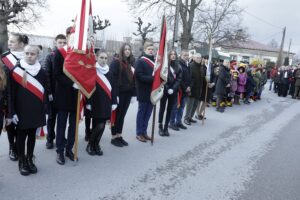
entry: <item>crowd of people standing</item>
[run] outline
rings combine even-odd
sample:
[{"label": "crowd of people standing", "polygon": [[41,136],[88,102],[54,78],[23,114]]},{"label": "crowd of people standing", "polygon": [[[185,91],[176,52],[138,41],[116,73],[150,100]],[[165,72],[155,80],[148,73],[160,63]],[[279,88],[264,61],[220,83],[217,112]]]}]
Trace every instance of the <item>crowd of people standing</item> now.
[{"label": "crowd of people standing", "polygon": [[[13,161],[18,161],[20,175],[27,175],[37,173],[37,168],[34,162],[34,152],[36,137],[40,128],[46,125],[48,131],[46,149],[56,148],[56,162],[61,165],[66,164],[65,156],[74,162],[73,148],[75,140],[76,112],[78,85],[71,80],[64,72],[64,62],[68,48],[68,40],[72,30],[68,28],[65,35],[60,34],[55,37],[55,48],[46,58],[43,64],[39,62],[39,47],[30,44],[27,35],[17,34],[11,34],[8,41],[9,51],[2,54],[4,64],[0,69],[0,81],[1,129],[4,125],[7,132],[9,144],[9,158]],[[207,106],[215,106],[217,112],[224,112],[226,107],[230,107],[234,105],[247,104],[261,99],[263,90],[268,78],[266,68],[261,65],[251,66],[246,63],[240,63],[226,59],[214,61],[209,67],[208,63],[209,57],[196,53],[191,56],[188,50],[181,50],[180,57],[174,49],[168,52],[168,76],[165,84],[162,98],[160,99],[158,117],[158,135],[165,137],[171,136],[169,129],[176,131],[184,129],[200,120],[205,120],[205,110]],[[136,140],[145,143],[152,139],[147,132],[149,120],[153,110],[153,106],[150,100],[153,80],[153,74],[155,58],[154,53],[154,44],[150,42],[145,42],[141,56],[134,58],[130,44],[126,43],[122,45],[118,54],[109,65],[108,60],[108,55],[103,49],[95,52],[97,60],[95,64],[97,75],[96,89],[90,98],[86,100],[84,107],[86,151],[91,156],[104,154],[99,144],[107,123],[110,120],[111,144],[117,147],[125,147],[129,145],[123,137],[123,128],[126,115],[131,103],[137,98],[138,106],[136,118]],[[300,69],[288,69],[284,67],[278,71],[275,67],[271,73],[271,80],[274,84],[274,90],[280,96],[286,96],[288,89],[293,98],[299,98],[300,78]]]}]

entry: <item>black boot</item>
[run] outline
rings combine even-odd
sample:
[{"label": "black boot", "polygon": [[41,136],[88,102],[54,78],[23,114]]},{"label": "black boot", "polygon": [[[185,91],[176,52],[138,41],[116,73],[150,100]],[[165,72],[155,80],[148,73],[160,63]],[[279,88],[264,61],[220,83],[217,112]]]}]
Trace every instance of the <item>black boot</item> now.
[{"label": "black boot", "polygon": [[159,135],[161,136],[165,136],[164,131],[162,125],[163,124],[159,124]]},{"label": "black boot", "polygon": [[96,155],[101,156],[103,155],[103,151],[102,151],[100,146],[98,142],[97,145],[96,143],[94,149],[95,147],[95,151]]},{"label": "black boot", "polygon": [[94,154],[95,156],[96,152],[94,146],[94,145],[89,142],[86,148],[86,150],[88,154],[93,156]]},{"label": "black boot", "polygon": [[168,127],[167,124],[164,128],[164,136],[170,136],[169,132],[168,131]]},{"label": "black boot", "polygon": [[34,163],[33,158],[34,160],[34,156],[30,155],[32,156],[27,156],[27,161],[28,169],[31,174],[33,174],[37,173],[37,168]]},{"label": "black boot", "polygon": [[9,154],[10,160],[15,161],[19,160],[18,159],[17,152],[16,154],[17,150],[16,152],[16,146],[14,144],[10,144],[9,147]]},{"label": "black boot", "polygon": [[24,176],[28,176],[30,173],[30,172],[28,168],[27,162],[25,158],[26,157],[23,157],[19,159],[19,168],[20,174]]}]

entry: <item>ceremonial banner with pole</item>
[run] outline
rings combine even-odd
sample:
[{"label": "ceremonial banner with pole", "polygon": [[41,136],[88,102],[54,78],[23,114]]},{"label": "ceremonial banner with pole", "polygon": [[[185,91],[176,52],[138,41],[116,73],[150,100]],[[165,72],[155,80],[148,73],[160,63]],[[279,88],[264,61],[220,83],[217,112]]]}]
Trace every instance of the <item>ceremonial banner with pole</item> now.
[{"label": "ceremonial banner with pole", "polygon": [[93,26],[92,9],[91,0],[82,0],[80,9],[79,13],[76,18],[75,23],[75,33],[71,37],[71,44],[66,56],[64,64],[64,72],[79,88],[77,96],[76,123],[75,133],[74,156],[74,160],[77,161],[78,159],[78,132],[80,115],[81,99],[81,92],[85,97],[90,98],[96,87],[96,80],[97,76],[96,69],[96,58],[94,52],[94,33]]},{"label": "ceremonial banner with pole", "polygon": [[162,24],[160,42],[159,47],[156,58],[153,73],[154,78],[152,86],[151,97],[150,96],[151,101],[154,106],[153,116],[152,129],[151,139],[151,143],[153,146],[154,137],[155,123],[156,109],[156,105],[159,100],[163,97],[164,87],[164,86],[167,81],[168,73],[168,65],[167,38],[167,31],[165,15],[164,17],[163,15]]}]

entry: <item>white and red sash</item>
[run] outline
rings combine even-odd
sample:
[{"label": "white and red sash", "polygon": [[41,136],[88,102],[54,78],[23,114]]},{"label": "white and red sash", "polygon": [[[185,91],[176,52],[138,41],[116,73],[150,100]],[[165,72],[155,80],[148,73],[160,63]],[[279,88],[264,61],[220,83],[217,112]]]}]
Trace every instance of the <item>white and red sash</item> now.
[{"label": "white and red sash", "polygon": [[[16,82],[20,84],[20,85],[24,87],[28,90],[37,97],[43,102],[44,100],[44,88],[41,83],[28,73],[19,67],[16,67],[13,71],[12,76]],[[24,86],[23,83],[23,77],[24,73],[27,73],[27,84]]]},{"label": "white and red sash", "polygon": [[173,75],[174,79],[176,79],[176,74],[173,68],[170,66],[170,70],[172,75]]},{"label": "white and red sash", "polygon": [[66,46],[68,45],[66,45],[63,47],[58,49],[62,56],[63,56],[64,60],[67,55],[68,50],[69,50],[71,49]]},{"label": "white and red sash", "polygon": [[10,70],[16,65],[18,60],[11,52],[8,51],[6,52],[1,55],[1,59],[2,61],[9,69]]},{"label": "white and red sash", "polygon": [[101,73],[97,70],[97,78],[96,80],[97,82],[105,92],[110,99],[112,99],[111,95],[111,91],[112,89],[111,85],[109,81],[106,77],[106,76]]},{"label": "white and red sash", "polygon": [[153,61],[148,58],[144,56],[142,56],[141,59],[143,59],[147,64],[153,68],[154,68],[155,64]]}]

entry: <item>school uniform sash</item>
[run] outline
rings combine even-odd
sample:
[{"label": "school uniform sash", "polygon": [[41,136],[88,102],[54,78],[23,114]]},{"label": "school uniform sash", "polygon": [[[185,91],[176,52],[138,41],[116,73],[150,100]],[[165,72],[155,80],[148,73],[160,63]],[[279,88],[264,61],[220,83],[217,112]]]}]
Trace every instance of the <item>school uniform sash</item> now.
[{"label": "school uniform sash", "polygon": [[154,68],[155,64],[152,60],[144,56],[142,56],[141,59],[145,61],[147,64],[153,68]]},{"label": "school uniform sash", "polygon": [[[44,100],[44,88],[41,83],[28,73],[27,72],[19,67],[17,67],[13,70],[12,74],[12,78],[13,77],[15,81],[28,90],[37,97],[43,102]],[[26,75],[27,83],[25,86],[23,83],[23,77],[24,73],[27,73]]]},{"label": "school uniform sash", "polygon": [[6,52],[5,52],[1,55],[1,59],[4,65],[5,64],[9,69],[10,71],[17,63],[18,59],[9,51],[8,51]]},{"label": "school uniform sash", "polygon": [[105,92],[110,99],[112,99],[111,95],[111,91],[112,89],[111,85],[109,81],[104,74],[101,73],[97,71],[97,78],[96,80],[97,82]]}]

